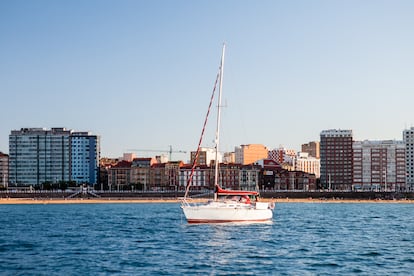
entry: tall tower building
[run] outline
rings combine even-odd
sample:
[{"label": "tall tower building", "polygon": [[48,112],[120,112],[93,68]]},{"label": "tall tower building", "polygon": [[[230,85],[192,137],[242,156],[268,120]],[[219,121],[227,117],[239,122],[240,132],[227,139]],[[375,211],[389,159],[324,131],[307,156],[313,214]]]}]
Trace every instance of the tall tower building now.
[{"label": "tall tower building", "polygon": [[354,188],[356,189],[380,191],[404,191],[405,189],[406,176],[405,169],[405,144],[401,141],[394,141],[390,140],[382,141],[355,141],[353,144],[354,159],[353,168]]},{"label": "tall tower building", "polygon": [[322,187],[335,190],[351,190],[353,182],[353,150],[352,146],[353,142],[352,130],[339,130],[334,129],[330,130],[325,130],[320,133],[320,162],[321,166],[320,170],[321,172],[320,179]]},{"label": "tall tower building", "polygon": [[50,131],[42,128],[23,128],[20,130],[12,130],[9,136],[9,179],[10,185],[20,186],[29,185],[39,185],[46,182],[55,183],[59,181],[70,181],[70,131],[63,128],[52,128]]},{"label": "tall tower building", "polygon": [[97,174],[99,163],[99,137],[95,136],[91,136],[87,133],[74,132],[63,128],[53,128],[49,130],[42,128],[23,128],[19,130],[12,130],[9,136],[9,183],[13,186],[18,186],[41,185],[44,183],[56,183],[62,181],[75,181],[79,183],[86,183],[93,184],[97,183]]},{"label": "tall tower building", "polygon": [[88,185],[98,184],[98,174],[100,151],[100,140],[98,135],[92,135],[88,132],[72,132],[70,137],[71,145],[71,180],[79,183],[90,184]]},{"label": "tall tower building", "polygon": [[410,127],[412,128],[403,131],[403,140],[405,144],[406,153],[406,184],[407,190],[412,191],[414,190],[414,127]]}]

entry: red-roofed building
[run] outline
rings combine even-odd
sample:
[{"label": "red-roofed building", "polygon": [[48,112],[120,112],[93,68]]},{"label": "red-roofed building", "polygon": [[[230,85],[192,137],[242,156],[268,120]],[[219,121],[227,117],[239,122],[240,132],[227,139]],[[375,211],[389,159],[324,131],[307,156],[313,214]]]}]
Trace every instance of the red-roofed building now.
[{"label": "red-roofed building", "polygon": [[[220,186],[224,189],[239,190],[241,189],[240,185],[241,173],[241,169],[243,165],[235,163],[231,163],[227,164],[220,164],[219,169],[219,175],[218,182]],[[212,175],[213,179],[213,183],[214,181],[214,171]]]},{"label": "red-roofed building", "polygon": [[130,178],[131,170],[131,164],[133,163],[126,161],[120,161],[115,165],[108,169],[108,183],[110,190],[118,190],[118,191],[122,190],[126,187],[124,186],[129,186],[131,182],[131,176]]},{"label": "red-roofed building", "polygon": [[[213,189],[213,186],[211,178],[214,172],[214,168],[204,165],[199,165],[195,167],[191,183],[192,190],[196,190]],[[192,165],[188,164],[184,164],[186,165],[181,166],[179,174],[179,190],[185,190],[186,187],[191,174],[192,169]]]},{"label": "red-roofed building", "polygon": [[165,163],[156,163],[151,166],[150,175],[150,180],[149,185],[147,188],[148,190],[157,191],[161,191],[165,189],[165,185],[167,177],[166,178],[165,169]]},{"label": "red-roofed building", "polygon": [[259,187],[259,179],[261,170],[261,166],[251,164],[253,165],[245,165],[240,167],[239,172],[239,184],[237,189],[244,190],[251,190],[256,191]]},{"label": "red-roofed building", "polygon": [[[219,167],[219,172],[218,183],[222,188],[234,190],[256,190],[258,185],[261,167],[256,165],[245,165],[233,163],[225,164],[221,163]],[[195,167],[195,169],[191,183],[192,189],[201,190],[207,189],[211,190],[214,189],[214,172],[215,168],[212,166],[200,165]],[[192,167],[189,163],[180,168],[180,177],[179,186],[181,190],[184,190],[190,177]]]},{"label": "red-roofed building", "polygon": [[166,163],[165,167],[166,181],[167,181],[164,186],[166,188],[169,190],[174,190],[178,189],[179,183],[179,176],[180,168],[184,165],[182,161],[172,161],[167,163]]},{"label": "red-roofed building", "polygon": [[156,163],[156,162],[155,158],[134,158],[132,162],[131,169],[131,184],[133,188],[131,189],[146,190],[149,185],[150,181],[150,176],[151,166]]},{"label": "red-roofed building", "polygon": [[302,191],[315,190],[316,188],[316,178],[315,174],[310,174],[305,172],[299,171],[292,171],[284,169],[278,162],[271,159],[265,159],[257,162],[258,165],[262,166],[262,169],[259,184],[260,189],[269,190],[304,190]]}]

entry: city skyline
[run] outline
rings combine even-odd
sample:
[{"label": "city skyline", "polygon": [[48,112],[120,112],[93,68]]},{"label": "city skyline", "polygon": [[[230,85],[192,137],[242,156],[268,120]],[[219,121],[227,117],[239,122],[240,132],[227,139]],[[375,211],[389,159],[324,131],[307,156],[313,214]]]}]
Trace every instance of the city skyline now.
[{"label": "city skyline", "polygon": [[[181,161],[187,163],[191,163],[192,157],[196,150],[196,149],[188,152],[176,150],[170,145],[168,149],[162,149],[158,150],[152,149],[132,149],[122,152],[115,156],[105,156],[101,154],[100,158],[120,159],[127,158],[127,159],[134,158],[153,158],[160,157],[164,160],[173,161]],[[224,158],[221,156],[230,153],[234,153],[244,147],[254,146],[259,148],[263,146],[269,153],[276,150],[286,150],[286,154],[292,154],[292,150],[298,158],[300,158],[299,153],[309,153],[313,150],[308,149],[302,151],[303,147],[316,142],[319,146],[320,138],[324,132],[337,131],[343,131],[352,133],[352,138],[354,138],[352,129],[345,130],[343,129],[329,129],[325,130],[321,130],[318,140],[302,142],[299,149],[294,149],[288,148],[282,145],[278,147],[271,148],[266,145],[258,143],[259,144],[245,144],[235,145],[231,150],[227,151],[220,150],[219,155],[219,159]],[[371,142],[382,142],[393,141],[404,142],[406,132],[413,132],[414,127],[402,130],[403,135],[402,135],[401,139],[368,139],[360,140],[352,139],[352,143]],[[88,133],[86,132],[80,132],[76,130],[65,128],[52,128],[26,128],[11,130],[9,136],[15,132],[28,131],[40,131],[49,132],[54,130],[52,129],[59,129],[76,134],[79,133]],[[207,151],[211,150],[214,151],[214,147],[201,147],[202,151]],[[99,134],[91,133],[89,131],[88,135],[92,135],[101,138]],[[186,156],[183,158],[174,158],[175,155]],[[317,153],[313,153],[313,157],[319,158]],[[0,151],[0,153],[9,154],[4,151]],[[99,146],[101,152],[103,151]],[[170,159],[171,155],[173,158]]]},{"label": "city skyline", "polygon": [[[4,0],[0,5],[0,84],[2,110],[0,136],[0,151],[8,153],[8,135],[13,129],[41,127],[62,127],[87,130],[102,137],[101,156],[116,157],[132,148],[168,150],[170,144],[176,150],[195,151],[219,63],[222,42],[227,45],[224,75],[224,101],[221,151],[231,151],[240,144],[262,144],[270,148],[285,147],[299,151],[301,144],[319,140],[320,131],[327,129],[352,129],[356,140],[402,140],[402,132],[413,125],[411,105],[414,99],[414,81],[411,77],[414,67],[413,41],[412,34],[414,3],[410,1],[284,2],[271,1],[251,2],[244,1],[206,2],[123,1],[115,4],[109,1],[67,2],[48,1],[20,3]],[[203,146],[213,146],[214,121],[212,116]]]}]

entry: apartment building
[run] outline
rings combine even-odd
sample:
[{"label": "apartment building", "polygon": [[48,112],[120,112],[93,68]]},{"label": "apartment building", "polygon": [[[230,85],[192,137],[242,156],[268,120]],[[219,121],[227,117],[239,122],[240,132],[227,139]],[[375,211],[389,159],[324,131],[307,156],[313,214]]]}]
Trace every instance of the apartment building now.
[{"label": "apartment building", "polygon": [[176,189],[179,185],[179,174],[180,168],[184,165],[182,161],[169,161],[171,162],[167,162],[165,166],[166,182],[164,186],[167,190],[172,190]]},{"label": "apartment building", "polygon": [[115,165],[109,168],[108,171],[108,182],[109,190],[120,191],[125,189],[125,187],[129,186],[131,183],[131,168],[132,162],[122,160]]},{"label": "apartment building", "polygon": [[239,187],[235,187],[238,189],[245,190],[258,190],[259,188],[259,178],[261,170],[261,166],[257,165],[245,165],[240,167],[239,172]]},{"label": "apartment building", "polygon": [[234,152],[225,152],[223,155],[223,163],[227,163],[225,164],[232,163],[236,163],[235,154]]},{"label": "apartment building", "polygon": [[316,186],[316,179],[315,175],[300,171],[296,171],[280,170],[275,173],[275,180],[274,189],[279,190],[285,190],[304,191],[315,190]]},{"label": "apartment building", "polygon": [[353,188],[356,190],[385,191],[404,191],[405,189],[406,168],[405,155],[405,143],[401,141],[385,140],[387,141],[366,141],[355,141],[353,144]]},{"label": "apartment building", "polygon": [[[218,183],[222,188],[236,190],[242,189],[242,187],[240,187],[241,183],[241,178],[243,173],[241,172],[243,165],[235,163],[231,163],[229,164],[220,164],[219,169]],[[249,181],[248,176],[245,175],[250,173],[244,171],[245,179],[244,177],[245,182],[244,184],[245,186],[249,185],[248,182]],[[214,186],[214,173],[212,170],[212,179],[211,181]]]},{"label": "apartment building", "polygon": [[156,163],[151,166],[150,175],[150,184],[148,189],[152,191],[159,191],[168,190],[168,175],[166,169],[166,167],[167,163]]},{"label": "apartment building", "polygon": [[56,183],[62,181],[74,181],[81,183],[96,184],[98,180],[98,169],[100,149],[99,146],[99,136],[95,136],[85,132],[76,132],[62,128],[53,128],[49,129],[41,128],[23,128],[19,130],[12,130],[9,136],[9,184],[12,186],[18,186],[41,185],[46,182],[51,183]]},{"label": "apartment building", "polygon": [[352,130],[330,129],[332,130],[323,130],[320,134],[320,158],[321,170],[320,181],[323,188],[335,190],[351,190],[353,182],[353,137]]},{"label": "apartment building", "polygon": [[293,171],[287,170],[281,167],[279,163],[271,159],[266,159],[256,163],[262,167],[259,181],[259,185],[260,189],[267,190],[298,190],[307,191],[316,189],[316,175],[301,171]]},{"label": "apartment building", "polygon": [[70,181],[71,173],[70,163],[71,157],[71,146],[70,137],[71,131],[64,128],[53,128],[49,130],[41,128],[23,128],[19,130],[12,130],[9,136],[9,184],[12,186],[17,186],[40,185],[45,182],[56,183],[59,181]]},{"label": "apartment building", "polygon": [[301,171],[313,174],[318,178],[320,177],[320,159],[314,157],[309,155],[309,153],[305,152],[299,152],[295,161],[295,170],[297,171]]},{"label": "apartment building", "polygon": [[[199,153],[198,158],[196,164],[199,165],[205,165],[210,166],[215,160],[215,149],[213,148],[209,148],[201,147]],[[193,164],[197,152],[196,151],[192,151],[191,153],[190,164]],[[217,161],[221,163],[223,159],[222,156],[222,155],[219,151],[217,154]]]},{"label": "apartment building", "polygon": [[[261,169],[261,167],[257,165],[243,165],[234,163],[226,164],[222,163],[219,167],[218,183],[222,188],[234,190],[254,190],[258,188],[259,177]],[[207,189],[214,190],[214,167],[204,166],[206,165],[200,165],[195,168],[191,183],[192,189],[196,189],[200,190]],[[182,191],[186,186],[190,177],[191,171],[191,165],[185,165],[180,168],[179,186]]]},{"label": "apartment building", "polygon": [[241,145],[240,147],[236,147],[235,150],[235,157],[236,163],[242,164],[245,165],[252,164],[258,160],[259,160],[267,158],[268,154],[268,150],[264,145],[260,144],[249,144],[247,145]]},{"label": "apartment building", "polygon": [[9,164],[8,166],[9,160],[9,155],[0,152],[0,187],[6,188],[8,184]]},{"label": "apartment building", "polygon": [[70,136],[71,150],[71,180],[77,183],[82,184],[88,184],[92,185],[98,183],[99,166],[100,148],[100,141],[99,136],[93,135],[89,132],[72,132]]},{"label": "apartment building", "polygon": [[213,184],[214,180],[213,176],[214,174],[214,168],[204,165],[200,165],[196,166],[193,173],[191,178],[192,164],[186,164],[181,167],[179,173],[179,190],[185,190],[185,189],[189,183],[193,190],[198,190],[213,189],[215,185]]},{"label": "apartment building", "polygon": [[135,158],[132,160],[131,169],[131,184],[135,184],[135,189],[142,190],[146,190],[149,185],[150,181],[150,174],[151,166],[156,163],[156,162],[155,158]]},{"label": "apartment building", "polygon": [[406,186],[407,190],[412,191],[414,191],[414,127],[409,128],[411,129],[407,129],[403,131],[403,140],[405,144],[406,153]]},{"label": "apartment building", "polygon": [[267,158],[275,161],[281,165],[284,169],[289,170],[293,170],[295,169],[296,151],[291,149],[287,149],[283,147],[279,147],[279,148],[271,150],[268,152],[268,156]]},{"label": "apartment building", "polygon": [[301,152],[305,152],[309,154],[310,157],[313,157],[319,159],[320,157],[320,142],[314,141],[312,141],[306,144],[302,144],[301,147]]}]

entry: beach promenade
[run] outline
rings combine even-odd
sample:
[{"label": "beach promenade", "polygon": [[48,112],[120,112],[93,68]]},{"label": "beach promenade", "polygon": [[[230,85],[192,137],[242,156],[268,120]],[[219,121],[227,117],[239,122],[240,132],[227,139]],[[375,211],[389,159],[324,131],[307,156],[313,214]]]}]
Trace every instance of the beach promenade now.
[{"label": "beach promenade", "polygon": [[[129,191],[122,191],[118,192],[114,191],[98,191],[83,189],[82,190],[66,191],[0,191],[0,204],[84,204],[123,203],[179,203],[185,193],[178,191],[147,192],[137,191],[133,192]],[[414,203],[414,192],[383,192],[327,191],[260,191],[260,201],[266,202],[285,203],[390,203]],[[212,193],[207,193],[203,190],[190,194],[191,201],[196,202],[205,201],[212,198]]]}]

